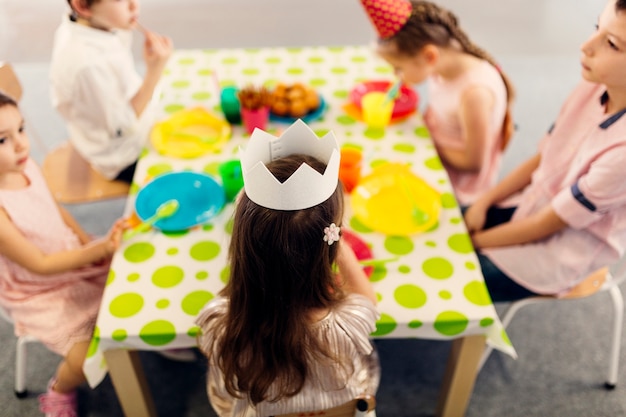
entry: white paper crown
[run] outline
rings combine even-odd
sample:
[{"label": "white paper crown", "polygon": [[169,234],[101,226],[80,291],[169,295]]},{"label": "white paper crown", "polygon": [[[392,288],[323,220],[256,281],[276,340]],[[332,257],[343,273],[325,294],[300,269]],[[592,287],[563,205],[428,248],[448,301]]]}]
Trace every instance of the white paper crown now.
[{"label": "white paper crown", "polygon": [[[242,151],[240,156],[242,167],[245,191],[248,197],[257,204],[267,208],[279,210],[298,210],[308,208],[324,202],[331,196],[337,187],[340,158],[339,146],[333,133],[329,132],[320,139],[302,120],[298,119],[282,133],[281,137],[276,137],[258,128],[253,131],[246,148]],[[292,154],[305,154],[314,157],[328,165],[323,175],[304,162],[285,182],[281,183],[266,167],[267,163]]]}]

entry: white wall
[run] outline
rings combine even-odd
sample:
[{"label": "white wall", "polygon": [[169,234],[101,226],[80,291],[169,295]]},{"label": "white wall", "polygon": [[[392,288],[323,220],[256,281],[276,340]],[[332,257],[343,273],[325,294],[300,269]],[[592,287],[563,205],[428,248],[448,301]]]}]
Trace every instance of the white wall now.
[{"label": "white wall", "polygon": [[[358,0],[142,0],[141,20],[145,25],[170,36],[178,48],[332,45],[369,43],[374,34]],[[576,51],[580,43],[593,28],[593,24],[602,7],[604,0],[478,0],[443,0],[439,3],[451,9],[459,16],[462,27],[470,34],[472,39],[497,57],[512,54],[569,54]],[[0,58],[14,62],[48,62],[53,33],[67,7],[66,0],[0,0]]]}]

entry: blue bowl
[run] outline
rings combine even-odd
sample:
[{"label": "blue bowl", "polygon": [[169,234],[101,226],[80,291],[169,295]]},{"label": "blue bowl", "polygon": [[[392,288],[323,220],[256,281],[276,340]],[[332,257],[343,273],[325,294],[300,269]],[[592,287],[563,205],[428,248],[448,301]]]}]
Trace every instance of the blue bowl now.
[{"label": "blue bowl", "polygon": [[146,185],[138,192],[135,203],[135,209],[138,217],[143,221],[153,216],[160,205],[168,200],[175,199],[179,202],[179,208],[172,216],[158,220],[153,226],[164,231],[180,231],[208,221],[220,212],[226,202],[222,186],[209,175],[189,171],[165,173],[157,177]]}]

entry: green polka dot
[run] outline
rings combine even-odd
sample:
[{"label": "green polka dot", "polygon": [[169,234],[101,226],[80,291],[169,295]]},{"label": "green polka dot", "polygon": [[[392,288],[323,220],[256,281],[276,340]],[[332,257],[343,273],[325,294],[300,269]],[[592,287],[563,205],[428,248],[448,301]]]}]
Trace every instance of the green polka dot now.
[{"label": "green polka dot", "polygon": [[426,167],[432,170],[443,170],[443,166],[439,157],[435,156],[435,157],[430,158],[424,162]]},{"label": "green polka dot", "polygon": [[401,265],[398,269],[399,272],[403,274],[410,274],[411,272],[411,268],[409,266],[405,265]]},{"label": "green polka dot", "polygon": [[200,311],[210,300],[214,298],[213,294],[207,291],[199,290],[190,293],[183,298],[181,305],[182,310],[187,314],[192,316],[196,316]]},{"label": "green polka dot", "polygon": [[191,65],[195,63],[195,59],[191,58],[180,58],[178,61],[179,64],[184,66]]},{"label": "green polka dot", "polygon": [[364,136],[370,139],[377,140],[383,139],[385,135],[385,131],[384,128],[372,128],[368,127],[364,132]]},{"label": "green polka dot", "polygon": [[174,88],[180,89],[189,87],[190,83],[190,81],[186,80],[177,80],[173,82],[172,82],[171,86]]},{"label": "green polka dot", "polygon": [[170,306],[170,301],[167,299],[161,299],[156,302],[156,307],[159,309],[164,309]]},{"label": "green polka dot", "polygon": [[107,280],[105,285],[107,286],[111,284],[114,281],[115,277],[115,272],[111,269],[110,268],[108,275]]},{"label": "green polka dot", "polygon": [[99,344],[100,340],[100,331],[99,327],[95,326],[94,331],[86,356],[88,358],[89,358],[95,355],[98,349]]},{"label": "green polka dot", "polygon": [[388,74],[392,72],[392,68],[388,66],[380,66],[375,68],[375,72],[379,73],[380,74]]},{"label": "green polka dot", "polygon": [[428,130],[425,126],[418,126],[414,131],[415,135],[421,138],[429,138],[430,136],[430,134]]},{"label": "green polka dot", "polygon": [[215,258],[219,254],[220,250],[220,245],[214,242],[210,241],[203,241],[195,244],[191,247],[190,252],[190,256],[194,259],[198,261],[207,261]]},{"label": "green polka dot", "polygon": [[401,236],[388,236],[385,240],[384,245],[387,251],[395,255],[404,255],[408,254],[413,251],[414,245],[411,239],[407,237]]},{"label": "green polka dot", "polygon": [[211,76],[213,73],[214,72],[210,69],[206,68],[202,68],[197,71],[197,74],[204,77],[207,76]]},{"label": "green polka dot", "polygon": [[364,56],[353,56],[351,59],[352,62],[357,63],[363,63],[367,62],[368,58]]},{"label": "green polka dot", "polygon": [[348,72],[347,68],[343,67],[334,67],[330,69],[331,73],[338,75],[346,74]]},{"label": "green polka dot", "polygon": [[321,87],[326,85],[327,83],[326,79],[320,78],[314,78],[310,80],[309,83],[312,87]]},{"label": "green polka dot", "polygon": [[151,165],[147,170],[148,175],[155,177],[163,174],[171,172],[173,169],[171,164],[167,163],[160,163],[152,165]]},{"label": "green polka dot", "polygon": [[177,285],[183,280],[184,276],[184,272],[180,267],[176,266],[165,266],[158,269],[153,273],[152,277],[152,281],[155,286],[162,288],[169,288],[173,287]]},{"label": "green polka dot", "polygon": [[314,132],[318,137],[322,137],[326,135],[330,130],[326,128],[323,128],[319,129],[315,129]]},{"label": "green polka dot", "polygon": [[487,306],[491,304],[491,299],[486,286],[483,281],[473,281],[464,286],[463,293],[467,300],[476,305],[481,306]]},{"label": "green polka dot", "polygon": [[468,260],[465,264],[466,269],[471,270],[471,271],[476,270],[476,266],[473,262],[469,261]]},{"label": "green polka dot", "polygon": [[166,253],[169,255],[176,255],[179,251],[179,249],[174,247],[167,249]]},{"label": "green polka dot", "polygon": [[119,318],[127,318],[135,315],[141,310],[144,304],[144,299],[140,294],[134,293],[124,293],[114,298],[109,305],[109,310],[112,315]]},{"label": "green polka dot", "polygon": [[451,292],[446,290],[443,290],[438,293],[439,297],[444,300],[448,300],[452,298],[452,294]]},{"label": "green polka dot", "polygon": [[127,334],[126,330],[122,329],[116,329],[118,330],[114,330],[112,334],[112,339],[118,342],[122,342],[123,341],[127,338]]},{"label": "green polka dot", "polygon": [[422,268],[425,274],[432,278],[437,279],[446,279],[451,277],[453,273],[453,267],[451,263],[447,260],[443,258],[439,257],[434,257],[429,259],[428,259],[422,264]]},{"label": "green polka dot", "polygon": [[225,232],[228,234],[232,234],[232,233],[234,226],[234,219],[231,217],[226,223],[224,227]]},{"label": "green polka dot", "polygon": [[468,318],[463,314],[459,312],[455,311],[444,311],[438,315],[435,321],[434,326],[435,330],[442,334],[446,336],[453,336],[461,334],[466,328],[469,322]]},{"label": "green polka dot", "polygon": [[374,268],[372,273],[370,277],[369,278],[371,282],[376,282],[380,281],[386,277],[388,273],[388,271],[386,267],[382,266],[376,266],[378,267]]},{"label": "green polka dot", "polygon": [[470,253],[474,251],[469,235],[466,233],[462,233],[458,234],[453,234],[448,240],[448,246],[454,251],[462,254],[466,254]]},{"label": "green polka dot", "polygon": [[351,125],[356,123],[356,121],[353,117],[346,115],[342,115],[338,117],[337,116],[336,120],[339,124],[346,125]]},{"label": "green polka dot", "polygon": [[293,54],[298,54],[302,52],[302,48],[298,47],[288,47],[287,49],[288,53]]},{"label": "green polka dot", "polygon": [[393,332],[397,326],[397,322],[389,315],[382,313],[379,319],[376,324],[376,330],[370,335],[375,336],[381,336],[389,334]]},{"label": "green polka dot", "polygon": [[218,176],[219,174],[219,170],[220,162],[213,162],[206,165],[202,169],[204,173],[211,175]]},{"label": "green polka dot", "polygon": [[278,64],[281,62],[281,58],[280,57],[272,56],[274,57],[270,57],[266,58],[265,62],[268,64],[273,64],[271,65]]},{"label": "green polka dot", "polygon": [[425,244],[426,246],[431,247],[437,247],[437,243],[433,241],[426,241]]},{"label": "green polka dot", "polygon": [[251,68],[244,68],[242,71],[243,74],[248,76],[252,76],[260,74],[259,73],[259,69],[250,67]]},{"label": "green polka dot", "polygon": [[204,271],[197,272],[195,276],[197,280],[204,280],[208,278],[209,276],[208,272]]},{"label": "green polka dot", "polygon": [[202,230],[205,231],[212,231],[214,229],[214,225],[212,224],[206,224],[202,226]]},{"label": "green polka dot", "polygon": [[479,323],[481,327],[487,327],[491,326],[494,322],[494,319],[489,317],[481,319]]},{"label": "green polka dot", "polygon": [[509,345],[507,346],[512,346],[512,344],[507,334],[506,335],[506,330],[503,328],[501,331],[501,337],[505,344]]},{"label": "green polka dot", "polygon": [[201,333],[201,329],[197,326],[193,326],[187,331],[187,335],[193,338],[195,338]]},{"label": "green polka dot", "polygon": [[169,114],[174,113],[178,111],[182,110],[186,107],[184,106],[186,105],[174,103],[176,104],[170,104],[165,106],[164,108],[165,112]]},{"label": "green polka dot", "polygon": [[207,100],[211,98],[211,93],[206,91],[200,91],[193,94],[192,93],[192,98],[195,100]]},{"label": "green polka dot", "polygon": [[129,190],[129,195],[133,195],[137,194],[140,188],[140,186],[136,183],[132,183]]},{"label": "green polka dot", "polygon": [[402,143],[394,145],[393,149],[398,152],[410,154],[415,152],[416,149],[414,145],[405,143]]},{"label": "green polka dot", "polygon": [[154,346],[162,346],[167,344],[176,338],[176,330],[174,326],[171,322],[164,320],[155,320],[145,325],[139,332],[139,336],[146,344]]},{"label": "green polka dot", "polygon": [[441,195],[441,197],[442,207],[447,209],[457,207],[457,202],[455,197],[452,193],[446,192]]},{"label": "green polka dot", "polygon": [[137,273],[132,273],[127,276],[127,281],[130,282],[135,282],[139,280],[140,279],[140,275]]},{"label": "green polka dot", "polygon": [[222,58],[222,63],[226,65],[233,65],[237,63],[238,61],[238,59],[234,57],[227,57],[223,59]]},{"label": "green polka dot", "polygon": [[412,284],[406,284],[404,285],[398,286],[394,292],[394,297],[398,304],[406,308],[414,309],[422,307],[426,303],[427,299],[427,295],[425,291],[420,287],[416,285]]},{"label": "green polka dot", "polygon": [[381,294],[377,292],[376,294],[376,298],[378,302],[381,302],[383,298]]},{"label": "green polka dot", "polygon": [[370,164],[371,167],[374,168],[384,165],[390,162],[389,161],[389,160],[381,158],[379,159],[374,159]]},{"label": "green polka dot", "polygon": [[456,225],[461,223],[462,221],[462,219],[460,218],[451,218],[450,221],[450,223]]},{"label": "green polka dot", "polygon": [[125,249],[123,255],[125,259],[129,262],[134,263],[138,263],[143,262],[151,258],[155,254],[155,249],[153,245],[149,243],[145,242],[139,242],[131,245]]},{"label": "green polka dot", "polygon": [[309,57],[308,62],[313,64],[317,64],[322,63],[324,62],[324,58],[319,56],[311,56],[313,57]]},{"label": "green polka dot", "polygon": [[423,324],[424,323],[418,320],[413,320],[409,322],[408,325],[409,328],[414,329],[420,328]]},{"label": "green polka dot", "polygon": [[220,279],[224,284],[228,283],[230,276],[230,268],[231,267],[227,266],[220,272]]},{"label": "green polka dot", "polygon": [[347,90],[336,90],[333,94],[333,96],[339,99],[345,99],[348,97],[349,93],[349,91]]},{"label": "green polka dot", "polygon": [[291,75],[300,75],[305,71],[301,68],[297,67],[287,68],[287,73]]}]

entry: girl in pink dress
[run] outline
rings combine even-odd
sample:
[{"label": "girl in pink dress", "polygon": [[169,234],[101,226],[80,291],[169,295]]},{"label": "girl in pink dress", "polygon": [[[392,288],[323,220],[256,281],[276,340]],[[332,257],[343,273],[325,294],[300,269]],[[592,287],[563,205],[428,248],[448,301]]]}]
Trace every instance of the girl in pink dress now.
[{"label": "girl in pink dress", "polygon": [[411,84],[428,83],[428,105],[424,115],[424,121],[431,135],[441,159],[448,173],[458,201],[463,206],[469,205],[483,192],[496,183],[502,154],[514,130],[511,114],[511,106],[514,96],[513,87],[506,76],[487,53],[473,43],[459,26],[456,16],[449,11],[431,2],[411,0],[361,0],[379,35],[377,53],[392,66],[403,82]]},{"label": "girl in pink dress", "polygon": [[48,392],[40,397],[40,408],[48,416],[76,416],[76,387],[85,381],[82,366],[92,335],[108,270],[110,257],[119,245],[125,225],[121,219],[115,223],[106,237],[94,241],[64,209],[55,202],[36,164],[29,157],[29,141],[24,129],[24,122],[16,103],[12,98],[0,93],[0,305],[13,320],[16,335],[33,335],[52,351],[64,357],[48,386]]}]

